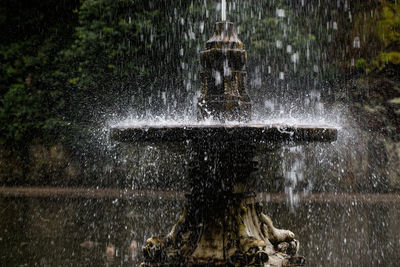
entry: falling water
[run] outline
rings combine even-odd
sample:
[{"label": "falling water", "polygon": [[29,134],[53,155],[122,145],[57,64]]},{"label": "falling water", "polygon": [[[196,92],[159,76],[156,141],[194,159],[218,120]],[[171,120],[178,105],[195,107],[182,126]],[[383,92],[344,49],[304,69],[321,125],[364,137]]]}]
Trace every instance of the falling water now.
[{"label": "falling water", "polygon": [[222,21],[226,21],[226,0],[222,0],[221,9],[221,19]]},{"label": "falling water", "polygon": [[[248,3],[237,1],[228,1],[230,19],[236,23],[239,36],[242,40],[249,54],[249,64],[247,68],[248,75],[249,91],[253,100],[254,110],[252,123],[271,124],[295,124],[322,125],[331,124],[338,125],[338,112],[326,111],[321,94],[324,89],[320,87],[318,75],[322,72],[324,62],[320,62],[325,51],[318,51],[312,36],[301,31],[295,26],[297,13],[306,12],[272,2],[265,1]],[[200,64],[193,63],[195,58],[199,58],[199,52],[204,49],[204,43],[210,35],[214,22],[219,20],[219,12],[214,12],[221,10],[221,20],[226,21],[227,4],[226,0],[222,0],[214,6],[210,0],[199,5],[205,17],[193,22],[177,10],[171,16],[172,22],[175,18],[182,31],[177,32],[178,37],[185,41],[181,42],[177,57],[180,61],[179,75],[184,79],[182,88],[161,89],[160,97],[155,95],[145,105],[146,114],[140,115],[141,107],[129,112],[127,117],[119,120],[116,124],[125,126],[140,125],[178,125],[197,124],[195,113],[200,86],[199,75],[201,68]],[[296,183],[292,182],[293,171],[282,170],[282,175],[287,179],[285,189],[289,192],[295,191]],[[291,167],[291,159],[301,156],[302,150],[290,150],[288,157],[282,157],[285,166]],[[271,44],[265,44],[264,50],[257,46],[256,37],[263,39],[267,36],[272,36]],[[274,24],[270,28],[260,27],[267,18],[274,19]],[[296,43],[291,37],[302,33],[305,40],[301,43]],[[297,175],[302,175],[304,164],[300,161],[296,166]],[[202,124],[212,124],[219,123],[209,119]],[[210,18],[213,12],[215,16]]]}]

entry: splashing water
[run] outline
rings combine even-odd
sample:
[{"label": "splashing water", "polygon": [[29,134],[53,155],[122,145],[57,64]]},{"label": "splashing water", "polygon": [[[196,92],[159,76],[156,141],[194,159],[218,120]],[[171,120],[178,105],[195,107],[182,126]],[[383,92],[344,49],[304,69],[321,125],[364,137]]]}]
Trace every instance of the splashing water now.
[{"label": "splashing water", "polygon": [[[319,55],[324,52],[315,49],[313,39],[306,33],[304,43],[294,44],[292,39],[295,29],[296,15],[301,12],[287,6],[282,6],[272,3],[254,3],[248,6],[245,2],[231,0],[228,8],[226,0],[221,0],[218,4],[214,5],[205,4],[200,6],[204,16],[198,22],[190,23],[177,10],[171,20],[176,19],[178,23],[186,31],[177,33],[185,42],[180,44],[177,53],[180,62],[179,75],[184,78],[182,84],[177,84],[170,88],[163,85],[158,94],[152,94],[150,99],[144,98],[138,93],[135,102],[125,106],[135,107],[123,115],[120,114],[107,124],[112,127],[145,127],[200,125],[212,125],[221,124],[217,120],[209,119],[201,122],[197,121],[197,103],[201,88],[199,76],[201,65],[194,63],[194,58],[198,58],[205,42],[209,36],[214,24],[220,17],[223,22],[227,20],[227,7],[231,20],[237,24],[239,37],[243,40],[249,54],[250,63],[247,67],[248,79],[248,90],[253,100],[252,120],[248,124],[300,126],[331,126],[341,128],[344,122],[341,107],[324,106],[324,99],[329,93],[330,87],[320,83],[318,77],[323,69],[319,61]],[[312,189],[313,182],[308,180],[310,175],[304,170],[307,162],[305,158],[312,158],[315,162],[319,162],[321,157],[311,152],[304,154],[303,147],[281,151],[282,169],[280,175],[285,178],[283,190],[287,193],[292,210],[296,202],[297,192],[306,192]],[[264,45],[265,49],[259,49],[256,44],[249,39],[253,35],[261,39],[272,34],[275,38],[268,44]],[[335,149],[328,148],[321,144],[320,149],[325,154],[335,155]],[[268,28],[258,26],[266,26],[264,20],[269,17],[274,19],[276,24]],[[132,186],[136,188],[143,180],[142,174],[146,171],[133,174],[140,183]],[[269,13],[260,12],[267,5],[273,11]],[[227,125],[243,124],[243,122],[231,121]],[[322,164],[328,164],[334,161],[329,157]],[[215,7],[215,16],[209,16],[211,9]],[[149,155],[156,153],[152,150],[146,151]],[[152,85],[153,90],[159,85]],[[265,180],[265,173],[260,178]],[[164,172],[157,169],[157,173]],[[260,29],[269,29],[260,32]]]}]

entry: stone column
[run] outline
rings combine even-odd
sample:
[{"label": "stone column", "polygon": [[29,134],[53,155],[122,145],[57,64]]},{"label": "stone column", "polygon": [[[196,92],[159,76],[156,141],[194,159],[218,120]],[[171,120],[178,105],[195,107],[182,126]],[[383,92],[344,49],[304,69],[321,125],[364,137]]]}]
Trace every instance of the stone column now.
[{"label": "stone column", "polygon": [[255,149],[250,143],[233,141],[226,142],[206,141],[193,145],[188,177],[193,191],[187,197],[187,203],[180,218],[168,235],[161,238],[150,238],[144,250],[146,262],[141,266],[145,267],[166,266],[206,266],[210,267],[219,266],[273,266],[277,267],[302,265],[305,259],[295,256],[299,248],[299,244],[293,233],[287,230],[276,229],[268,216],[262,213],[262,206],[255,201],[254,184],[251,174],[256,168],[257,163],[253,159]]}]

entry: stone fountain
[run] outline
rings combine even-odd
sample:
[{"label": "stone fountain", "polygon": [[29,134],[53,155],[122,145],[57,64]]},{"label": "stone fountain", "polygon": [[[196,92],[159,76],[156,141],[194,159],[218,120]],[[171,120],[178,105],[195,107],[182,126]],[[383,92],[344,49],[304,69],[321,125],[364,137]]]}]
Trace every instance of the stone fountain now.
[{"label": "stone fountain", "polygon": [[142,267],[169,266],[302,266],[305,262],[304,258],[297,255],[299,243],[291,231],[275,228],[270,217],[262,213],[262,206],[255,199],[255,182],[251,175],[257,168],[254,157],[257,150],[262,149],[270,153],[282,146],[310,142],[331,142],[337,139],[337,129],[333,127],[270,125],[250,124],[251,116],[251,101],[246,89],[246,52],[238,37],[233,23],[224,21],[216,23],[213,37],[206,44],[207,49],[201,52],[201,63],[203,67],[201,95],[198,102],[198,116],[199,122],[210,117],[219,122],[214,125],[197,124],[189,125],[115,127],[111,130],[112,139],[124,142],[150,142],[155,143],[170,142],[190,144],[190,162],[188,166],[188,178],[191,188],[183,213],[170,232],[166,236],[149,238],[143,250],[145,260]]}]

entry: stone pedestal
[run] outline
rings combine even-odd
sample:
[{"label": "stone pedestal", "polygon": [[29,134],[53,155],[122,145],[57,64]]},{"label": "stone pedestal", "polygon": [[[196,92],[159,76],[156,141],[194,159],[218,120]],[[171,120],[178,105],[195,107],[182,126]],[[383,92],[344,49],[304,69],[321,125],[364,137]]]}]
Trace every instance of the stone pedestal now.
[{"label": "stone pedestal", "polygon": [[230,142],[220,143],[215,142],[201,144],[194,146],[190,166],[189,178],[192,186],[192,192],[187,197],[187,203],[182,215],[169,234],[163,238],[154,237],[147,240],[147,244],[143,249],[146,261],[141,265],[145,267],[166,266],[301,266],[304,262],[304,258],[295,256],[300,246],[293,233],[287,230],[276,229],[268,216],[262,213],[262,207],[255,200],[253,181],[250,174],[255,170],[256,162],[252,161],[254,148],[250,144]]}]

